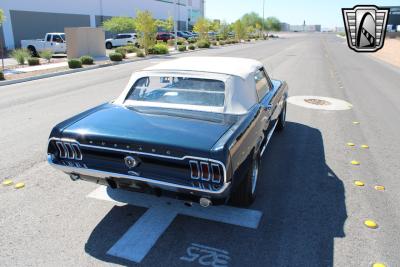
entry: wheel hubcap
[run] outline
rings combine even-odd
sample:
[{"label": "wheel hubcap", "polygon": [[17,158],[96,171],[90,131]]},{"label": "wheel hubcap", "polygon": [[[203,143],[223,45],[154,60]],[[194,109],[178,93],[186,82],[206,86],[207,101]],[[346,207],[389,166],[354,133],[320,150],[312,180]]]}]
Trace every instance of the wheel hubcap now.
[{"label": "wheel hubcap", "polygon": [[255,160],[253,164],[251,180],[252,186],[252,194],[256,193],[255,192],[257,182],[258,174],[259,164],[257,160]]}]

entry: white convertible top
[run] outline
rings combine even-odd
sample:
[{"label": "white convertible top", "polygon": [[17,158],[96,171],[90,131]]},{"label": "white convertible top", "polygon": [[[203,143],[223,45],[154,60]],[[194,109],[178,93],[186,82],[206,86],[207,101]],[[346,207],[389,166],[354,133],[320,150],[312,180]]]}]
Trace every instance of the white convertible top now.
[{"label": "white convertible top", "polygon": [[262,63],[256,60],[244,58],[224,57],[185,57],[177,59],[160,63],[156,65],[147,68],[144,70],[171,71],[193,71],[206,72],[226,74],[231,75],[238,76],[244,79],[246,79],[249,75],[253,73],[258,69],[262,67]]},{"label": "white convertible top", "polygon": [[[232,114],[246,114],[250,108],[258,102],[258,98],[255,86],[255,80],[254,73],[264,66],[256,60],[242,58],[220,57],[186,57],[160,63],[156,65],[134,73],[124,91],[114,103],[122,105],[154,106],[171,108],[195,110]],[[127,96],[130,92],[132,87],[139,78],[151,76],[164,76],[169,75],[180,77],[192,77],[219,80],[225,82],[225,103],[223,107],[213,107],[162,103],[128,100],[125,102]]]}]

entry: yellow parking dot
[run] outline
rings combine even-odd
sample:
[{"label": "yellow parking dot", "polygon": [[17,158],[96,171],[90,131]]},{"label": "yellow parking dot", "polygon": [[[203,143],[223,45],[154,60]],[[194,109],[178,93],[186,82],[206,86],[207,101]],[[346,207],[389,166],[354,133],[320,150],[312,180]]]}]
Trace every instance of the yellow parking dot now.
[{"label": "yellow parking dot", "polygon": [[365,185],[364,182],[360,181],[356,180],[358,181],[354,181],[354,184],[357,186],[364,186]]},{"label": "yellow parking dot", "polygon": [[352,147],[356,145],[355,144],[351,142],[348,142],[347,145],[348,146]]},{"label": "yellow parking dot", "polygon": [[20,189],[26,186],[25,185],[23,182],[18,182],[20,183],[15,184],[15,187],[16,189]]},{"label": "yellow parking dot", "polygon": [[369,228],[374,229],[378,228],[378,226],[376,222],[372,220],[365,220],[364,222],[365,226],[367,226]]},{"label": "yellow parking dot", "polygon": [[362,147],[360,148],[368,149],[369,147],[370,146],[364,144],[360,146]]},{"label": "yellow parking dot", "polygon": [[352,163],[350,164],[355,165],[360,165],[360,162],[355,160],[354,160],[350,162]]},{"label": "yellow parking dot", "polygon": [[2,182],[2,183],[4,186],[8,186],[13,184],[13,181],[9,179],[7,179]]},{"label": "yellow parking dot", "polygon": [[357,121],[353,121],[353,124],[357,125],[361,123]]},{"label": "yellow parking dot", "polygon": [[376,262],[378,263],[375,263],[371,266],[374,267],[385,267],[387,266],[383,263],[382,263]]},{"label": "yellow parking dot", "polygon": [[384,191],[385,189],[385,187],[381,185],[376,185],[374,188],[379,191]]}]

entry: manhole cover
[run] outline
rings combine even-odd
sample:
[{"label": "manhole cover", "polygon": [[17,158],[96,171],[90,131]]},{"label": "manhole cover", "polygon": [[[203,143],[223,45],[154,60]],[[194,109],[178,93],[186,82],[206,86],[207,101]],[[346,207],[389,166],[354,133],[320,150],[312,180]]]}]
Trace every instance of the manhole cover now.
[{"label": "manhole cover", "polygon": [[293,96],[288,98],[288,103],[311,109],[330,110],[347,110],[352,108],[351,104],[343,100],[328,97],[314,96]]},{"label": "manhole cover", "polygon": [[316,99],[312,98],[314,99],[304,99],[304,101],[310,104],[317,105],[330,105],[332,104],[328,101],[320,99]]}]

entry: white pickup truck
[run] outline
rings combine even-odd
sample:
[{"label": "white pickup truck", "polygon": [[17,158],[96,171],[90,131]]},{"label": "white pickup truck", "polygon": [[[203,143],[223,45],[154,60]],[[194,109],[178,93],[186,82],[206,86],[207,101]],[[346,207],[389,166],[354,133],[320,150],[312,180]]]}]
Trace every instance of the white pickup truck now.
[{"label": "white pickup truck", "polygon": [[50,50],[54,53],[66,53],[66,49],[65,34],[63,33],[47,33],[44,39],[30,40],[21,40],[21,47],[24,48],[28,49],[31,53],[32,55],[37,56],[39,52],[43,51],[44,50]]}]

